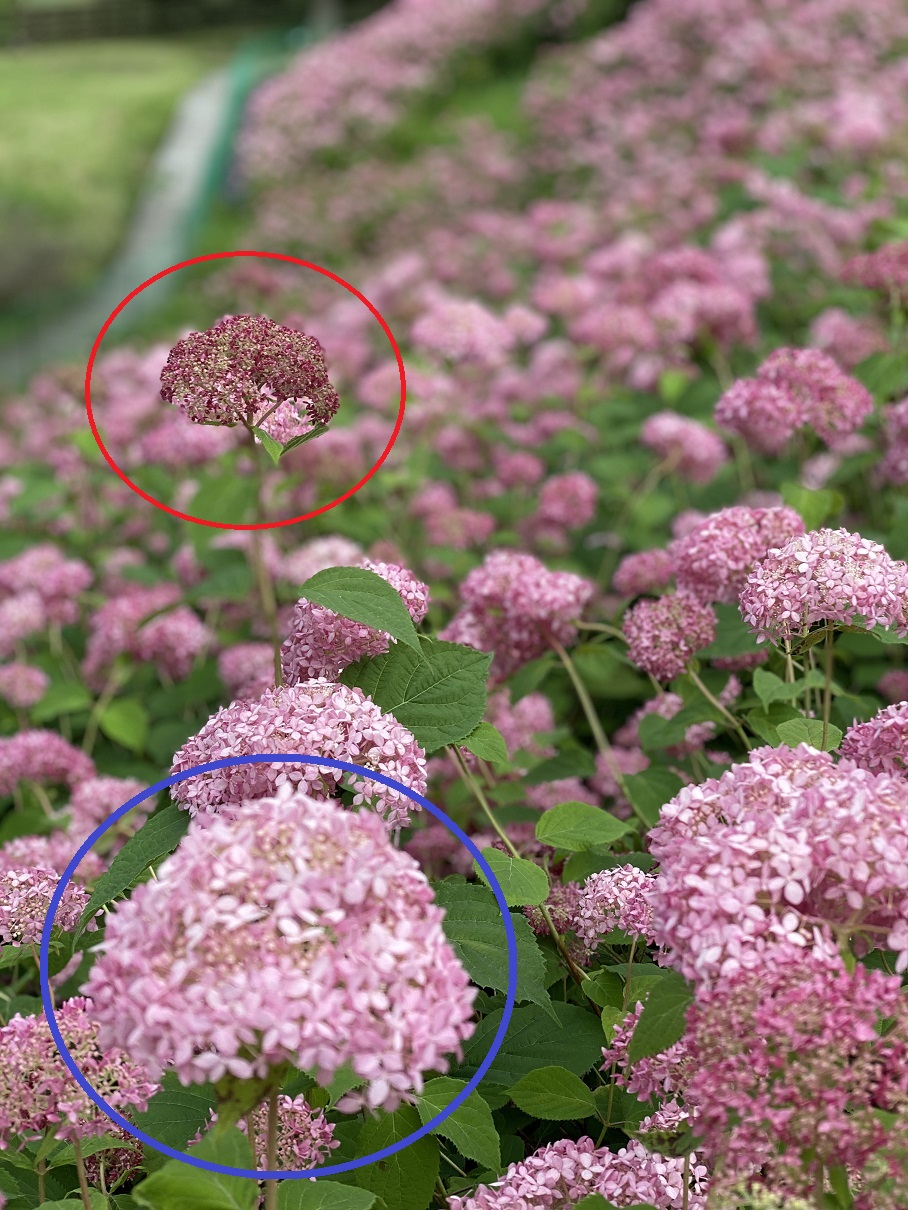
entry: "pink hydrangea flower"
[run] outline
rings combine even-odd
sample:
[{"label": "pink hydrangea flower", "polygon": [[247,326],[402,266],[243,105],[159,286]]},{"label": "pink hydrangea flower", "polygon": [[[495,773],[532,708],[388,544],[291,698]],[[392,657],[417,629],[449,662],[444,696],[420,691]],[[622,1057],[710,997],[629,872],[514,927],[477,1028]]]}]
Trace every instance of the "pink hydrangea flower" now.
[{"label": "pink hydrangea flower", "polygon": [[713,609],[688,593],[678,592],[654,600],[643,599],[633,606],[624,617],[623,627],[628,644],[628,657],[635,665],[662,682],[670,681],[685,671],[694,655],[712,642],[716,632],[716,618]]},{"label": "pink hydrangea flower", "polygon": [[882,676],[876,686],[877,693],[892,702],[902,702],[908,700],[908,670],[902,669],[893,669]]},{"label": "pink hydrangea flower", "polygon": [[[227,316],[205,332],[192,332],[173,347],[161,375],[161,398],[181,408],[188,419],[197,423],[253,425],[277,404],[292,404],[294,437],[330,421],[339,409],[339,398],[328,377],[327,365],[322,347],[315,338],[261,316]],[[275,439],[286,440],[287,415],[280,420],[282,435]]]},{"label": "pink hydrangea flower", "polygon": [[277,573],[281,579],[291,584],[301,585],[318,572],[332,567],[360,565],[363,558],[363,551],[359,544],[339,535],[316,538],[305,543],[297,549],[284,554],[277,569]]},{"label": "pink hydrangea flower", "polygon": [[841,275],[844,281],[855,283],[880,292],[888,296],[903,297],[908,291],[908,240],[885,245],[873,252],[854,256],[845,263]]},{"label": "pink hydrangea flower", "polygon": [[0,658],[5,659],[14,653],[19,642],[46,628],[47,620],[43,601],[39,594],[32,590],[27,590],[5,598],[0,603]]},{"label": "pink hydrangea flower", "polygon": [[669,584],[675,573],[675,561],[669,550],[659,549],[630,553],[623,557],[612,578],[612,588],[618,594],[630,598],[645,594],[662,592]]},{"label": "pink hydrangea flower", "polygon": [[886,448],[878,469],[879,476],[886,482],[897,485],[908,483],[908,399],[904,399],[883,409],[883,426],[886,443]]},{"label": "pink hydrangea flower", "polygon": [[[384,774],[423,794],[426,787],[425,755],[410,732],[391,716],[385,714],[359,689],[335,684],[323,679],[266,691],[258,700],[235,702],[219,711],[175,755],[172,773],[181,772],[223,757],[267,753],[297,753],[347,761]],[[285,783],[298,785],[314,797],[333,796],[340,781],[347,781],[356,789],[355,805],[367,801],[392,829],[407,825],[413,802],[399,791],[314,765],[296,766],[288,762],[273,765],[261,764],[236,765],[187,779],[171,788],[173,797],[196,817],[237,812],[247,799],[266,796]]]},{"label": "pink hydrangea flower", "polygon": [[[280,649],[284,683],[290,685],[324,676],[333,679],[349,664],[365,656],[376,656],[387,651],[392,641],[391,636],[361,623],[343,617],[324,607],[302,598],[295,606],[289,635]],[[406,568],[395,564],[379,563],[363,560],[360,566],[382,577],[397,591],[415,624],[421,622],[427,612],[429,599],[429,588]]]},{"label": "pink hydrangea flower", "polygon": [[775,350],[759,367],[756,378],[739,380],[724,393],[716,408],[716,420],[722,426],[741,435],[757,450],[771,454],[779,452],[797,429],[809,424],[823,441],[833,446],[856,431],[873,409],[872,397],[862,384],[844,372],[832,357],[818,349],[779,348]]},{"label": "pink hydrangea flower", "polygon": [[841,755],[852,760],[858,765],[872,772],[883,772],[905,775],[908,770],[908,701],[902,701],[886,707],[869,720],[853,724],[845,733],[840,749]]},{"label": "pink hydrangea flower", "polygon": [[[334,1139],[335,1124],[327,1121],[321,1109],[313,1110],[302,1094],[294,1098],[281,1093],[277,1099],[277,1112],[276,1167],[293,1170],[316,1167],[326,1162],[332,1150],[340,1146],[340,1140]],[[253,1112],[240,1120],[236,1125],[245,1134],[249,1134],[248,1117],[251,1116],[254,1129],[253,1148],[255,1155],[261,1159],[267,1156],[269,1105],[264,1101]],[[218,1121],[218,1114],[211,1110],[210,1126]],[[199,1142],[203,1136],[201,1130],[192,1142]]]},{"label": "pink hydrangea flower", "polygon": [[244,699],[257,697],[275,685],[275,673],[274,650],[271,644],[262,642],[248,642],[237,644],[222,651],[218,658],[218,673],[232,698]]},{"label": "pink hydrangea flower", "polygon": [[728,460],[728,453],[724,442],[716,433],[699,422],[672,411],[662,411],[647,417],[640,431],[640,443],[665,460],[669,460],[678,474],[694,483],[701,484],[709,483]]},{"label": "pink hydrangea flower", "polygon": [[844,529],[822,529],[792,538],[779,549],[770,551],[748,576],[740,596],[741,612],[760,643],[768,638],[777,643],[805,634],[811,626],[820,623],[892,627],[900,634],[908,633],[908,564],[892,559],[881,545]]},{"label": "pink hydrangea flower", "polygon": [[[50,834],[21,836],[6,842],[0,849],[0,871],[6,872],[15,869],[52,869],[57,876],[62,875],[87,832],[79,833],[67,830],[56,830]],[[91,883],[105,872],[105,861],[96,853],[90,850],[81,860],[72,877],[76,883]]]},{"label": "pink hydrangea flower", "polygon": [[776,349],[757,370],[760,378],[790,392],[802,405],[806,421],[828,445],[856,431],[873,409],[873,400],[868,390],[858,381],[844,372],[833,358],[819,349]]},{"label": "pink hydrangea flower", "polygon": [[95,766],[90,757],[64,739],[58,732],[42,729],[29,729],[8,737],[0,737],[0,794],[11,795],[20,780],[28,780],[39,783],[60,784],[72,787],[95,775]]},{"label": "pink hydrangea flower", "polygon": [[908,969],[908,841],[901,823],[908,805],[908,786],[903,775],[874,774],[843,758],[837,765],[829,755],[803,745],[797,748],[759,748],[718,778],[684,788],[662,810],[658,826],[649,832],[649,849],[660,863],[660,875],[648,898],[653,906],[656,942],[669,948],[671,964],[702,985],[760,965],[766,950],[782,942],[821,953],[837,953],[829,930],[843,928],[864,947],[882,944],[897,951],[897,970]]},{"label": "pink hydrangea flower", "polygon": [[[136,778],[123,778],[106,775],[90,777],[80,782],[71,793],[68,809],[70,816],[70,831],[78,841],[72,850],[114,811],[147,788],[146,784]],[[116,833],[121,836],[128,836],[140,827],[145,818],[155,808],[156,802],[153,794],[127,813],[116,825]]]},{"label": "pink hydrangea flower", "polygon": [[580,528],[590,522],[594,516],[598,494],[598,488],[594,480],[583,472],[578,471],[550,477],[542,486],[534,520],[542,524],[573,529]]},{"label": "pink hydrangea flower", "polygon": [[[794,947],[779,946],[768,952],[758,968],[739,972],[721,987],[700,993],[689,1011],[686,1041],[692,1056],[685,1089],[685,1102],[695,1107],[695,1132],[704,1138],[704,1150],[718,1161],[723,1185],[753,1174],[756,1156],[765,1182],[776,1194],[815,1197],[816,1165],[803,1163],[804,1154],[814,1154],[827,1169],[839,1165],[868,1176],[870,1199],[864,1204],[896,1207],[908,1199],[908,1172],[904,1164],[904,1140],[899,1128],[887,1124],[887,1114],[901,1114],[908,1097],[908,1011],[899,978],[858,965],[850,972],[836,959],[828,961]],[[872,1172],[884,1179],[885,1190],[877,1203]]]},{"label": "pink hydrangea flower", "polygon": [[584,1137],[576,1141],[565,1139],[544,1146],[524,1160],[511,1164],[502,1178],[490,1185],[480,1185],[473,1194],[464,1197],[456,1195],[448,1199],[449,1210],[564,1210],[592,1194],[600,1194],[608,1203],[619,1205],[646,1203],[660,1210],[704,1210],[706,1203],[707,1170],[696,1156],[692,1156],[688,1190],[684,1188],[684,1158],[671,1158],[649,1151],[639,1141],[631,1140],[616,1152],[596,1147],[592,1139]]},{"label": "pink hydrangea flower", "polygon": [[[39,1140],[47,1129],[57,1139],[70,1140],[93,1138],[111,1132],[111,1120],[88,1098],[65,1065],[44,1016],[15,1015],[0,1031],[0,1148],[5,1149],[12,1143]],[[90,1001],[77,996],[61,1004],[56,1011],[57,1025],[76,1064],[98,1093],[121,1113],[131,1108],[143,1113],[158,1087],[142,1064],[138,1063],[118,1048],[99,1047],[99,1025]]]},{"label": "pink hydrangea flower", "polygon": [[394,847],[381,821],[371,812],[351,812],[330,801],[317,801],[288,786],[274,798],[245,801],[236,819],[216,819],[203,828],[194,823],[178,850],[159,867],[156,881],[139,885],[109,916],[101,953],[91,971],[87,986],[102,1025],[101,1044],[125,1046],[154,1073],[170,1064],[184,1084],[231,1076],[265,1078],[278,1065],[290,1061],[326,1084],[346,1062],[366,1086],[344,1098],[344,1107],[395,1108],[407,1094],[421,1092],[423,1072],[445,1070],[448,1058],[472,1032],[471,1009],[475,991],[447,942],[429,884],[411,857]]},{"label": "pink hydrangea flower", "polygon": [[618,927],[630,935],[639,934],[650,942],[653,938],[653,910],[646,896],[654,884],[654,877],[631,864],[593,873],[585,882],[578,902],[575,931],[593,952],[600,940]]},{"label": "pink hydrangea flower", "polygon": [[[52,897],[59,883],[59,874],[49,867],[13,866],[0,873],[0,943],[16,947],[39,945]],[[75,929],[90,898],[90,891],[70,881],[65,890],[54,917],[54,929],[69,933]]]},{"label": "pink hydrangea flower", "polygon": [[812,323],[810,329],[811,344],[832,354],[846,367],[854,367],[875,353],[885,351],[887,347],[885,335],[869,317],[853,316],[838,306],[825,309]]},{"label": "pink hydrangea flower", "polygon": [[772,549],[783,545],[788,539],[804,533],[804,524],[798,513],[788,506],[757,508],[739,505],[711,514],[684,536],[675,540],[670,547],[671,556],[677,569],[677,585],[707,602],[736,603],[750,571]]},{"label": "pink hydrangea flower", "polygon": [[0,589],[11,594],[34,592],[40,596],[48,620],[61,624],[71,624],[79,619],[78,596],[92,584],[93,574],[88,565],[80,559],[68,558],[52,543],[37,543],[13,558],[0,562]]},{"label": "pink hydrangea flower", "polygon": [[138,629],[131,647],[132,654],[139,660],[153,665],[161,675],[173,680],[183,680],[192,669],[195,662],[215,640],[214,634],[198,617],[192,609],[185,605],[178,606],[148,621]]},{"label": "pink hydrangea flower", "polygon": [[12,707],[19,709],[27,709],[41,700],[50,684],[50,678],[42,669],[26,664],[14,662],[10,664],[0,667],[0,697],[4,698]]},{"label": "pink hydrangea flower", "polygon": [[737,380],[723,393],[715,409],[715,422],[726,430],[741,436],[754,451],[767,455],[779,454],[794,434],[805,422],[803,407],[797,398],[785,388],[760,378]]},{"label": "pink hydrangea flower", "polygon": [[517,343],[517,337],[507,321],[497,316],[477,300],[466,300],[439,296],[431,301],[411,330],[411,340],[415,346],[429,351],[451,362],[491,367],[501,365]]},{"label": "pink hydrangea flower", "polygon": [[[556,930],[563,938],[574,962],[581,966],[588,962],[594,947],[589,946],[579,927],[578,920],[582,891],[579,883],[571,881],[566,883],[553,882],[545,904]],[[536,935],[549,936],[550,930],[539,906],[525,906],[523,912]]]},{"label": "pink hydrangea flower", "polygon": [[494,674],[501,681],[524,663],[544,653],[553,638],[564,644],[573,643],[577,631],[571,623],[580,616],[593,595],[593,584],[569,572],[550,572],[534,556],[501,549],[488,555],[481,566],[470,572],[461,585],[462,608],[438,637],[495,653]]},{"label": "pink hydrangea flower", "polygon": [[87,682],[91,687],[100,689],[108,672],[116,657],[122,653],[135,654],[138,633],[141,625],[180,601],[180,588],[175,584],[161,583],[153,586],[133,588],[123,594],[111,597],[89,618],[89,630],[85,656],[82,667]]}]

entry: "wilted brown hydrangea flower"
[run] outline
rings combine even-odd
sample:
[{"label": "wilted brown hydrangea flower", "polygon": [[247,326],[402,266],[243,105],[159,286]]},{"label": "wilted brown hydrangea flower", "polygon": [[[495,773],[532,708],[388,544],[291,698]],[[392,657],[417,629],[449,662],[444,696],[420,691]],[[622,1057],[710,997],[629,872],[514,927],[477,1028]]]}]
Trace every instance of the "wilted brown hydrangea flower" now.
[{"label": "wilted brown hydrangea flower", "polygon": [[[316,339],[261,316],[227,316],[205,332],[192,332],[173,347],[161,375],[161,397],[179,407],[188,419],[197,423],[224,425],[245,424],[248,428],[279,416],[279,433],[272,434],[281,441],[328,423],[339,409],[339,397],[329,379],[323,348]],[[289,424],[288,405],[292,405],[296,424]]]}]

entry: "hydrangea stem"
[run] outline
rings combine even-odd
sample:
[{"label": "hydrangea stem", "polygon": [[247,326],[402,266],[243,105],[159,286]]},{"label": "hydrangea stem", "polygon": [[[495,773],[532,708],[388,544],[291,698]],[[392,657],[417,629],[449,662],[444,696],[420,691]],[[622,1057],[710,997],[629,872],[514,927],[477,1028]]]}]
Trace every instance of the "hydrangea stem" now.
[{"label": "hydrangea stem", "polygon": [[[449,745],[449,750],[466,785],[472,792],[491,825],[512,857],[520,860],[520,854],[496,819],[483,790],[472,774],[459,749],[454,745]],[[559,951],[577,985],[582,989],[584,980],[584,973],[573,960],[561,935],[555,925],[547,905],[543,903],[539,907],[540,912]],[[599,1016],[602,1012],[594,1003],[590,1001]]]},{"label": "hydrangea stem", "polygon": [[[272,1171],[277,1168],[278,1101],[279,1089],[274,1089],[269,1096],[268,1105],[267,1139],[266,1146],[267,1151],[266,1160],[267,1169]],[[270,1177],[265,1183],[265,1210],[277,1210],[278,1198],[278,1181]]]},{"label": "hydrangea stem", "polygon": [[834,663],[834,630],[832,624],[827,624],[824,646],[824,670],[822,747],[824,751],[826,750],[831,710],[832,688],[832,679]]},{"label": "hydrangea stem", "polygon": [[649,827],[648,823],[630,796],[624,775],[619,767],[612,748],[603,730],[591,698],[567,651],[557,639],[550,637],[550,643],[564,666],[571,680],[591,730],[595,742],[619,788],[644,826]]},{"label": "hydrangea stem", "polygon": [[37,1162],[36,1169],[39,1204],[43,1204],[46,1200],[46,1160],[42,1159]]},{"label": "hydrangea stem", "polygon": [[80,1145],[78,1138],[73,1138],[73,1144],[81,1198],[84,1210],[92,1210],[90,1189],[88,1183]]},{"label": "hydrangea stem", "polygon": [[[274,652],[275,685],[279,686],[283,685],[277,603],[273,584],[265,560],[261,530],[253,529],[250,544],[253,568],[258,587],[259,595],[263,612],[268,625],[270,637]],[[247,431],[253,448],[252,453],[256,478],[256,521],[264,521],[264,510],[265,472],[261,457],[251,426],[247,425]]]},{"label": "hydrangea stem", "polygon": [[688,673],[692,681],[704,696],[723,716],[729,723],[735,731],[748,751],[752,749],[752,745],[739,720],[715,697],[695,671],[689,668]]}]

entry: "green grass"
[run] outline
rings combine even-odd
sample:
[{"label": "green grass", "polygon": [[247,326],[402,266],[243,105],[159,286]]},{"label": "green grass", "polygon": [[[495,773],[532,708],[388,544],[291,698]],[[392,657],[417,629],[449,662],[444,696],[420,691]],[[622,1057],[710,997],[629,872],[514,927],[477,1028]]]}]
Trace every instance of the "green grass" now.
[{"label": "green grass", "polygon": [[166,130],[178,100],[202,76],[227,60],[246,31],[231,30],[172,38],[111,40],[6,48],[0,51],[0,191],[0,306],[77,289],[93,280],[117,247],[152,155]]}]

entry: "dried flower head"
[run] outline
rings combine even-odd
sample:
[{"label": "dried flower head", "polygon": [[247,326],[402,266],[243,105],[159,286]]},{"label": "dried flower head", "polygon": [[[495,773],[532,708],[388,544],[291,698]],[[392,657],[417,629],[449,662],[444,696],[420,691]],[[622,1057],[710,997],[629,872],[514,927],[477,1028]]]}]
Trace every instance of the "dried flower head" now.
[{"label": "dried flower head", "polygon": [[227,316],[207,331],[190,333],[173,347],[161,375],[161,394],[164,400],[179,407],[194,423],[254,425],[277,405],[293,402],[297,433],[285,433],[288,417],[281,412],[281,441],[329,422],[339,409],[339,398],[329,379],[323,348],[315,338],[260,316]]}]

